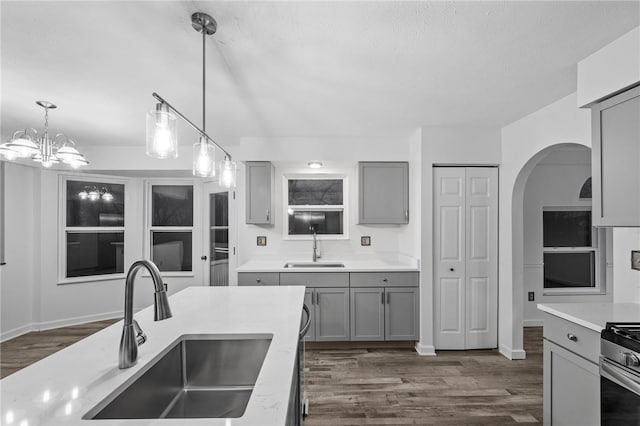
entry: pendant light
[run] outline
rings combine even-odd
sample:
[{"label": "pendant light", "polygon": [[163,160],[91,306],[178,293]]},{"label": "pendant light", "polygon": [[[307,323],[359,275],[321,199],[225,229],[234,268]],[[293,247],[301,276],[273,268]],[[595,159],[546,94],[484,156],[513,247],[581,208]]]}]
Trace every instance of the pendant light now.
[{"label": "pendant light", "polygon": [[53,139],[49,135],[48,114],[50,109],[58,108],[55,104],[47,101],[37,101],[36,104],[45,109],[45,126],[42,134],[38,134],[37,130],[31,128],[15,132],[11,140],[0,145],[0,156],[10,161],[20,158],[30,158],[34,161],[41,163],[43,167],[48,168],[57,163],[61,162],[74,168],[78,168],[89,163],[84,157],[75,147],[75,143],[62,134],[57,134]]},{"label": "pendant light", "polygon": [[236,163],[231,160],[231,155],[206,134],[206,36],[214,34],[217,29],[217,23],[211,16],[205,13],[195,13],[191,16],[192,26],[197,32],[202,33],[202,128],[198,127],[181,113],[156,93],[153,93],[153,97],[160,102],[156,106],[156,110],[147,114],[147,155],[157,158],[176,158],[178,154],[177,141],[177,117],[182,119],[199,133],[199,139],[193,146],[193,175],[200,177],[214,177],[216,173],[216,148],[224,152],[224,161],[220,163],[219,184],[228,188],[236,185]]}]

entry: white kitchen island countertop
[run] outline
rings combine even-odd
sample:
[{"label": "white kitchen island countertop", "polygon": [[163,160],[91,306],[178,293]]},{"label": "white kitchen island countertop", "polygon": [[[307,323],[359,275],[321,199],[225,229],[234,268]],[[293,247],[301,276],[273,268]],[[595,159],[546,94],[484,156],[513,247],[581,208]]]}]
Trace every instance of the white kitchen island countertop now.
[{"label": "white kitchen island countertop", "polygon": [[607,322],[640,322],[640,304],[636,303],[551,303],[547,304],[538,304],[538,309],[545,312],[575,323],[600,333],[605,327]]},{"label": "white kitchen island countertop", "polygon": [[[122,320],[0,381],[1,407],[0,424],[20,426],[51,425],[55,426],[78,425],[140,425],[195,426],[206,425],[243,426],[285,426],[295,363],[304,294],[304,286],[274,286],[270,287],[190,287],[169,297],[173,317],[163,321],[153,322],[153,307],[146,308],[133,316],[148,336],[147,342],[139,347],[138,363],[129,369],[119,370],[118,365],[118,351],[122,327]],[[222,335],[246,334],[273,335],[272,340],[244,415],[240,418],[220,419],[82,420],[84,415],[185,334],[211,334]],[[153,290],[138,283],[137,292]]]}]

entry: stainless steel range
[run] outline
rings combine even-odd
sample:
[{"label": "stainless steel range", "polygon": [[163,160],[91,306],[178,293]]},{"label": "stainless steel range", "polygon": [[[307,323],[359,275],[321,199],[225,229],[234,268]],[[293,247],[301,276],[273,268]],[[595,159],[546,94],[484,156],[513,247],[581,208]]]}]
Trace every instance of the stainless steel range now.
[{"label": "stainless steel range", "polygon": [[601,334],[601,350],[600,365],[601,387],[601,425],[605,426],[612,425],[633,425],[640,426],[640,323],[607,323]]}]

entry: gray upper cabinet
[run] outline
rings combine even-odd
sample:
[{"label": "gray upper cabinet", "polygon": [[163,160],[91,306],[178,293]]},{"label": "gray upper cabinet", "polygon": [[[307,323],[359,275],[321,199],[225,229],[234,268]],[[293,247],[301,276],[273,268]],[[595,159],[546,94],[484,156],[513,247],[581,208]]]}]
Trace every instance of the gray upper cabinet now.
[{"label": "gray upper cabinet", "polygon": [[592,108],[592,143],[593,225],[598,226],[640,226],[640,154],[640,87],[636,87],[595,105]]},{"label": "gray upper cabinet", "polygon": [[407,162],[359,162],[359,224],[409,224],[409,166]]},{"label": "gray upper cabinet", "polygon": [[274,192],[274,168],[270,162],[245,162],[246,180],[246,224],[263,224],[270,225],[274,223],[273,219],[274,201],[273,190]]}]

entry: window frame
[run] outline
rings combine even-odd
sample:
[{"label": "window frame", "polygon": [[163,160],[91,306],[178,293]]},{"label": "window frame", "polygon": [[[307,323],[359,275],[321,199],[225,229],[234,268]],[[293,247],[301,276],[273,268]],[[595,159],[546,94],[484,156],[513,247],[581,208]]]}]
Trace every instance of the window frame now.
[{"label": "window frame", "polygon": [[[57,284],[62,285],[100,281],[125,279],[126,273],[126,268],[120,273],[94,275],[90,275],[78,277],[66,277],[67,259],[67,233],[123,233],[123,260],[126,265],[127,255],[126,249],[127,245],[127,194],[130,189],[130,181],[126,179],[115,178],[110,176],[77,174],[59,174],[58,193],[59,195],[58,200],[59,204],[58,209],[59,214],[58,239],[58,277]],[[67,213],[67,181],[75,181],[112,184],[124,185],[124,192],[125,204],[123,214],[125,219],[123,226],[111,227],[71,227],[66,225]]]},{"label": "window frame", "polygon": [[[606,293],[606,288],[605,284],[606,280],[606,230],[603,228],[597,228],[591,225],[591,246],[567,247],[545,247],[543,239],[542,246],[542,292],[543,296],[570,295],[601,295]],[[544,288],[544,253],[593,253],[594,270],[593,273],[594,287],[553,288]],[[591,206],[576,206],[544,206],[541,213],[542,223],[542,233],[544,236],[544,223],[543,214],[547,211],[590,211],[593,215]]]},{"label": "window frame", "polygon": [[[335,211],[342,211],[342,218],[343,234],[316,234],[316,240],[349,240],[349,175],[342,173],[289,173],[283,175],[282,187],[283,201],[283,239],[295,241],[311,241],[314,235],[293,235],[289,234],[289,210],[320,211],[318,212]],[[288,201],[289,180],[342,180],[343,197],[341,205],[289,205]]]},{"label": "window frame", "polygon": [[[162,232],[191,232],[191,239],[192,267],[191,271],[160,271],[163,277],[188,277],[192,278],[196,276],[195,268],[198,267],[195,260],[196,249],[195,244],[195,232],[198,212],[197,208],[198,206],[197,197],[201,197],[200,188],[193,179],[148,179],[144,181],[144,228],[142,237],[145,259],[152,261],[153,232],[157,231]],[[191,186],[193,190],[192,222],[192,226],[152,226],[153,214],[153,199],[152,186]],[[144,269],[143,276],[149,276],[148,272]]]}]

